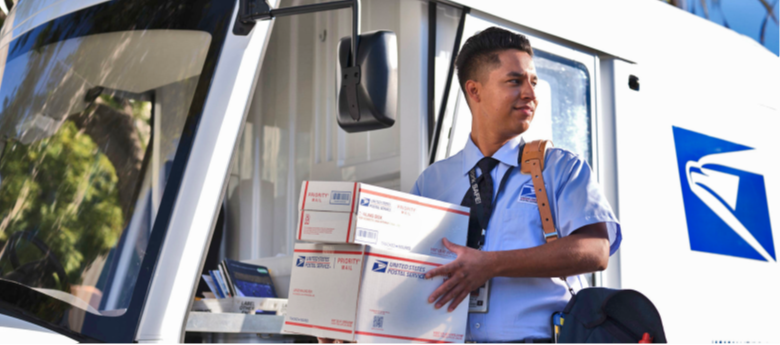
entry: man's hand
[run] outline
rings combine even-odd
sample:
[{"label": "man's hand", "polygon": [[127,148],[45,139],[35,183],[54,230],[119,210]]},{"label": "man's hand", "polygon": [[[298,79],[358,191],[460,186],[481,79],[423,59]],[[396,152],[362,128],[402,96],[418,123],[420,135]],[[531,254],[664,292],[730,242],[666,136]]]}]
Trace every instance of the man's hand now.
[{"label": "man's hand", "polygon": [[445,276],[445,282],[431,294],[428,299],[429,304],[436,301],[435,308],[439,309],[448,302],[452,300],[447,311],[452,312],[473,291],[477,289],[485,283],[488,279],[492,278],[490,259],[492,253],[481,251],[471,248],[454,244],[444,238],[442,241],[445,247],[456,254],[457,258],[452,262],[443,266],[433,269],[427,272],[425,278],[429,279],[436,276]]}]

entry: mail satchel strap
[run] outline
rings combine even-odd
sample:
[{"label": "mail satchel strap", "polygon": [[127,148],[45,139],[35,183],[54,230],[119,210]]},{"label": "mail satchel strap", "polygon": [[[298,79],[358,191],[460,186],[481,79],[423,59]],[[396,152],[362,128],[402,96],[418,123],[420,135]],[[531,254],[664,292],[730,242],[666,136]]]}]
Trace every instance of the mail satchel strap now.
[{"label": "mail satchel strap", "polygon": [[537,140],[526,144],[523,150],[521,166],[521,173],[531,175],[539,211],[541,219],[545,242],[550,243],[558,238],[549,204],[548,196],[542,173],[544,166],[545,156],[547,148],[553,147],[552,141],[547,140]]},{"label": "mail satchel strap", "polygon": [[[544,182],[542,173],[544,166],[545,157],[547,148],[553,148],[552,142],[548,140],[537,140],[526,144],[521,156],[521,173],[531,175],[535,191],[537,203],[542,223],[544,240],[549,243],[559,238],[554,225],[554,222],[549,204],[548,196]],[[559,277],[567,286],[570,293],[575,296],[573,288],[569,284],[566,277]]]}]

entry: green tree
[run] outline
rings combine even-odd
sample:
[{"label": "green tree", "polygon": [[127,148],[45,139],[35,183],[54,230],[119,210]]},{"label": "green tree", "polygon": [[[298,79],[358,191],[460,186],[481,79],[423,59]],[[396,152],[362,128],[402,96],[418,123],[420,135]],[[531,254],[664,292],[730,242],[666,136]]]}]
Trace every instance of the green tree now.
[{"label": "green tree", "polygon": [[[100,152],[91,137],[80,132],[73,121],[65,121],[58,132],[51,137],[26,145],[14,141],[7,145],[0,166],[0,174],[3,178],[0,190],[0,240],[5,241],[9,235],[18,231],[31,231],[49,247],[62,264],[71,283],[78,283],[84,266],[92,262],[97,256],[106,254],[117,242],[125,223],[120,204],[117,186],[118,180],[114,167],[106,156]],[[42,256],[36,249],[30,249],[23,255],[30,259]]]}]

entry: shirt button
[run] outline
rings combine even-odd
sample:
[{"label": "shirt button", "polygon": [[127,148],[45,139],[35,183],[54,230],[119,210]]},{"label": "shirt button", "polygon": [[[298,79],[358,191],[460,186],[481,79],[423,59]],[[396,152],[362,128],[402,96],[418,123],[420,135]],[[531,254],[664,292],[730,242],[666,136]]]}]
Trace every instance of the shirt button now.
[{"label": "shirt button", "polygon": [[475,328],[479,329],[481,325],[478,323],[476,323],[475,326]]}]

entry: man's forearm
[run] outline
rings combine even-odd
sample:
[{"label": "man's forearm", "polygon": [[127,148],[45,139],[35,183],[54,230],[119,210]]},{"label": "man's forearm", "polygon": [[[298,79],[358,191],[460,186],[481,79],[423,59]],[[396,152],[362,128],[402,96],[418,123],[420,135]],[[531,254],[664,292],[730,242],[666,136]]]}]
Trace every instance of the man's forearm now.
[{"label": "man's forearm", "polygon": [[605,223],[596,223],[579,229],[570,235],[541,246],[525,249],[503,251],[487,252],[491,268],[491,276],[496,277],[556,277],[569,276],[605,270],[609,259],[609,242]]}]

